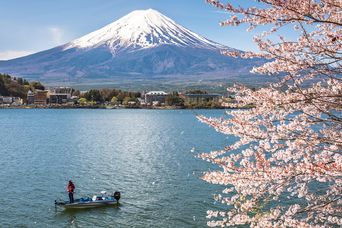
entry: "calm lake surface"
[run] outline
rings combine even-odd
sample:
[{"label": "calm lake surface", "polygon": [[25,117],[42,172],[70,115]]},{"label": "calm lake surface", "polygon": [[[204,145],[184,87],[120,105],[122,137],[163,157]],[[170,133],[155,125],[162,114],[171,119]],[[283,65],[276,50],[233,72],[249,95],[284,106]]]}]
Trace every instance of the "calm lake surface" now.
[{"label": "calm lake surface", "polygon": [[[2,109],[0,113],[0,227],[202,227],[206,226],[206,210],[221,207],[212,198],[212,194],[220,192],[223,187],[208,184],[200,179],[201,173],[209,169],[210,164],[194,157],[196,153],[222,148],[231,140],[196,120],[194,112],[187,110],[53,110],[33,109],[29,110],[11,109]],[[69,179],[73,180],[76,186],[76,197],[89,195],[105,190],[109,192],[122,191],[121,206],[93,209],[66,211],[59,209],[55,210],[54,200],[58,198],[67,199],[66,184]],[[224,110],[200,110],[196,113],[212,116],[224,116]]]}]

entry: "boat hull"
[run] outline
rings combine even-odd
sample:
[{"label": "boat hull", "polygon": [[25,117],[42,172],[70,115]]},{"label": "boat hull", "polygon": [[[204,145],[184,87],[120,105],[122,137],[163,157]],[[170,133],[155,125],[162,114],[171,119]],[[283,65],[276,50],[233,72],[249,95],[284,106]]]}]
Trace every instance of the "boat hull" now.
[{"label": "boat hull", "polygon": [[67,203],[63,205],[59,205],[67,209],[75,209],[92,208],[101,207],[105,206],[114,205],[118,205],[118,202],[114,201],[104,201],[98,202],[94,201],[96,202],[91,202],[73,203]]}]

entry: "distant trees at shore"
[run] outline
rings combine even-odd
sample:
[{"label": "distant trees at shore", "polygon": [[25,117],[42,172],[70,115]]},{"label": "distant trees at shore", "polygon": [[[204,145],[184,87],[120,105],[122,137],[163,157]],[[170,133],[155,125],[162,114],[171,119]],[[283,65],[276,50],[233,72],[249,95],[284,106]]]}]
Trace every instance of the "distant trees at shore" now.
[{"label": "distant trees at shore", "polygon": [[83,94],[80,94],[80,97],[84,98],[88,101],[92,101],[97,103],[101,103],[108,102],[117,104],[117,103],[121,104],[126,103],[130,101],[137,101],[137,97],[138,98],[142,97],[140,92],[132,92],[115,89],[99,89],[101,90],[96,89],[92,89],[87,92]]},{"label": "distant trees at shore", "polygon": [[[85,107],[94,106],[92,107],[99,106],[98,107],[110,105],[117,106],[122,106],[130,108],[138,108],[147,106],[144,95],[140,92],[126,91],[119,89],[112,89],[105,88],[101,89],[90,89],[89,91],[83,92],[73,89],[71,95],[75,105],[79,105]],[[34,81],[30,82],[25,79],[11,76],[7,74],[0,74],[0,96],[8,96],[19,97],[23,99],[25,104],[27,101],[27,97],[28,91],[36,92],[36,90],[45,90],[46,88],[40,81]],[[221,108],[221,104],[218,102],[210,101],[196,102],[190,101],[185,97],[190,94],[205,95],[209,92],[202,90],[192,89],[182,94],[175,91],[168,94],[165,99],[165,103],[159,104],[157,106],[161,106],[196,109],[201,108]]]}]

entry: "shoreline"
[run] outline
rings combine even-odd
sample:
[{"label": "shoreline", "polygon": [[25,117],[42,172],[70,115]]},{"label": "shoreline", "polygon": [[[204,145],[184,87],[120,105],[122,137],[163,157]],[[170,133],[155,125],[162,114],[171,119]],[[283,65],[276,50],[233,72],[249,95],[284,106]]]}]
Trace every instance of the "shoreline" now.
[{"label": "shoreline", "polygon": [[187,110],[208,109],[237,109],[239,108],[219,107],[198,107],[194,108],[188,107],[166,106],[162,107],[120,107],[100,106],[13,106],[1,107],[0,105],[0,109],[111,109],[109,110],[118,109],[134,109],[155,110]]}]

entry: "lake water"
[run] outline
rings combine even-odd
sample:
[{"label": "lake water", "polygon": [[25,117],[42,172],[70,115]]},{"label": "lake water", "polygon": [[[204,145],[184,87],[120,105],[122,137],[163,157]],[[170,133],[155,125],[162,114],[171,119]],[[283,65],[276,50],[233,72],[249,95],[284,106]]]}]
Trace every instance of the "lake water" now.
[{"label": "lake water", "polygon": [[[29,110],[11,109],[2,109],[0,113],[0,227],[162,227],[206,227],[206,210],[222,207],[214,202],[211,195],[221,191],[223,187],[208,184],[199,178],[202,172],[211,168],[209,164],[194,157],[196,153],[221,148],[230,140],[196,120],[194,112],[187,110],[55,110],[33,109]],[[103,190],[110,192],[117,190],[122,192],[121,204],[119,207],[111,207],[71,211],[60,209],[55,210],[54,201],[57,197],[67,199],[66,184],[69,179],[73,180],[76,186],[76,197],[97,193]],[[200,110],[195,112],[211,116],[224,116],[224,110]],[[196,152],[191,152],[194,146]]]}]

